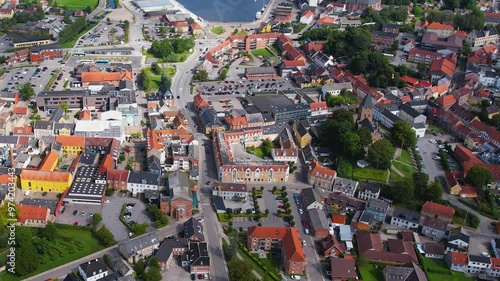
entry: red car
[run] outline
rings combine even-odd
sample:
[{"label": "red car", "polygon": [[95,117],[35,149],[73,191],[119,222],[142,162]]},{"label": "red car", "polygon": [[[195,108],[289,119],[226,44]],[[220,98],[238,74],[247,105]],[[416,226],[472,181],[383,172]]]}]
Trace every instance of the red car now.
[{"label": "red car", "polygon": [[306,227],[306,223],[303,219],[302,221],[302,225],[305,227]]},{"label": "red car", "polygon": [[278,208],[283,208],[284,210],[285,206],[283,205],[279,205]]},{"label": "red car", "polygon": [[74,225],[78,225],[78,222],[76,221],[75,220]]}]

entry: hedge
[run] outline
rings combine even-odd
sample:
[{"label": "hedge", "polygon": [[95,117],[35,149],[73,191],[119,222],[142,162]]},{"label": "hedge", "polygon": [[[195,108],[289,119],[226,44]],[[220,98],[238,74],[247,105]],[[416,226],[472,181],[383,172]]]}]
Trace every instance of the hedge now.
[{"label": "hedge", "polygon": [[277,274],[273,272],[269,272],[267,268],[256,258],[252,255],[250,253],[248,249],[240,242],[238,242],[238,245],[245,255],[248,257],[255,263],[264,271],[268,273],[272,280],[278,281],[282,280],[281,279]]}]

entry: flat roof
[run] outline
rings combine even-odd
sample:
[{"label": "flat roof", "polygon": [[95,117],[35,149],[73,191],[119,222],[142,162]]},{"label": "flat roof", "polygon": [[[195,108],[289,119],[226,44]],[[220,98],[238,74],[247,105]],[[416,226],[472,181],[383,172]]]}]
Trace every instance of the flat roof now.
[{"label": "flat roof", "polygon": [[104,174],[97,173],[98,167],[82,166],[78,168],[78,169],[75,175],[75,178],[71,187],[69,191],[68,195],[73,196],[77,195],[84,196],[88,199],[91,199],[88,197],[101,197],[104,193],[106,182],[106,178]]},{"label": "flat roof", "polygon": [[286,96],[282,94],[278,94],[274,92],[262,92],[260,93],[253,93],[256,95],[248,97],[252,100],[253,105],[262,113],[269,113],[273,112],[272,107],[294,105]]},{"label": "flat roof", "polygon": [[171,2],[168,0],[147,0],[145,1],[137,0],[133,2],[138,6],[142,8],[145,7],[166,6],[173,6]]}]

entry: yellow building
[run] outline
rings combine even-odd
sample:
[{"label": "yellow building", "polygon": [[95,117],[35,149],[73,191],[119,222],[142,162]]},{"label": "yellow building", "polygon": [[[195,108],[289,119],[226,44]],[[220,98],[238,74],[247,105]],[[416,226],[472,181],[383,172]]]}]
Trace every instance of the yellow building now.
[{"label": "yellow building", "polygon": [[312,138],[308,131],[309,130],[309,126],[307,121],[300,121],[294,123],[294,128],[295,136],[298,141],[299,147],[302,148],[306,147],[311,142]]},{"label": "yellow building", "polygon": [[70,136],[71,134],[71,130],[65,127],[64,127],[60,129],[59,128],[58,135],[61,136]]},{"label": "yellow building", "polygon": [[27,170],[23,170],[20,175],[21,185],[22,190],[40,191],[51,192],[55,192],[62,193],[71,186],[72,181],[72,177],[71,173],[67,172],[55,172],[45,171]]},{"label": "yellow building", "polygon": [[81,136],[74,136],[60,135],[56,137],[55,141],[61,143],[63,152],[64,154],[75,155],[79,154],[80,153],[84,150],[85,144],[85,137]]},{"label": "yellow building", "polygon": [[455,177],[455,174],[452,172],[446,172],[445,175],[445,179],[449,189],[451,195],[460,195],[460,193],[462,189]]}]

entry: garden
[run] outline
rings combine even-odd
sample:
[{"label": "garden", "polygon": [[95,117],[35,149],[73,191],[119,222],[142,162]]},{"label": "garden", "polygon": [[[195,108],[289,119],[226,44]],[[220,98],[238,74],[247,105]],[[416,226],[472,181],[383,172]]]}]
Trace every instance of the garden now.
[{"label": "garden", "polygon": [[462,273],[449,270],[444,260],[440,259],[435,259],[427,258],[423,257],[420,253],[417,253],[422,267],[429,281],[471,281],[475,279],[471,277],[467,277]]},{"label": "garden", "polygon": [[225,33],[226,29],[225,31],[224,27],[220,26],[215,26],[217,27],[213,27],[211,30],[212,33],[217,35],[221,35],[221,34]]},{"label": "garden", "polygon": [[257,56],[268,57],[274,56],[270,51],[265,48],[261,48],[263,49],[258,49],[251,52],[253,55],[259,57]]}]

